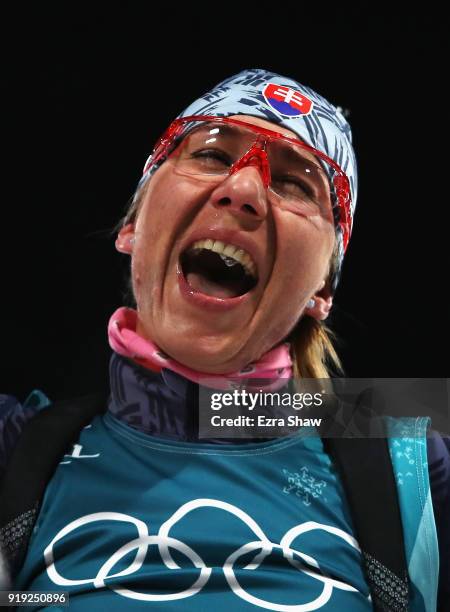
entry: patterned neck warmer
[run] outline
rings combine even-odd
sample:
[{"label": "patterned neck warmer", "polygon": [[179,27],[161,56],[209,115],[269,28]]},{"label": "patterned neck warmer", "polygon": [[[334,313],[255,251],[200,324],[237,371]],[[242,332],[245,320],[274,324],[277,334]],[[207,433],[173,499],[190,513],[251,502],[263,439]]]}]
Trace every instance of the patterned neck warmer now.
[{"label": "patterned neck warmer", "polygon": [[[120,307],[111,317],[108,328],[110,346],[114,351],[110,363],[110,377],[111,393],[108,409],[117,418],[134,428],[151,435],[174,440],[223,444],[228,443],[246,443],[255,439],[236,438],[198,439],[198,407],[199,387],[198,382],[205,375],[180,364],[160,351],[156,345],[138,336],[136,332],[137,313],[133,310]],[[289,354],[289,345],[283,344],[265,355],[257,362],[232,375],[234,378],[247,379],[251,377],[271,378],[271,388],[282,386],[292,374],[292,364]],[[214,388],[230,389],[230,382],[225,375],[213,375]],[[274,376],[282,377],[274,383]]]},{"label": "patterned neck warmer", "polygon": [[173,440],[188,441],[196,441],[198,437],[197,409],[198,385],[169,370],[164,369],[158,373],[138,365],[133,361],[114,352],[110,361],[110,379],[111,393],[108,409],[117,419],[138,430],[151,435]]},{"label": "patterned neck warmer", "polygon": [[[155,372],[161,372],[164,368],[179,374],[188,380],[199,383],[200,381],[206,386],[224,390],[233,390],[236,380],[258,379],[258,387],[268,390],[279,388],[285,384],[285,380],[292,377],[292,362],[289,352],[289,343],[282,343],[268,352],[257,361],[249,364],[239,371],[226,374],[209,374],[196,371],[174,360],[164,353],[152,342],[139,336],[136,332],[137,311],[122,306],[112,316],[109,322],[108,329],[109,342],[112,349],[117,353],[131,359],[137,364]],[[261,379],[268,379],[267,385],[261,384]]]}]

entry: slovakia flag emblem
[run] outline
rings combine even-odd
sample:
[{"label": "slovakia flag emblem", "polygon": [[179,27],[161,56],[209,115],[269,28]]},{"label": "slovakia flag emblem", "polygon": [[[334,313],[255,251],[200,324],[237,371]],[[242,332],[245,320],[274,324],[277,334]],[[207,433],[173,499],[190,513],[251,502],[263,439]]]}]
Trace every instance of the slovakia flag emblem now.
[{"label": "slovakia flag emblem", "polygon": [[279,85],[272,83],[268,83],[263,90],[263,95],[268,105],[281,115],[293,118],[303,115],[308,115],[311,111],[313,107],[313,102],[298,91],[288,87]]}]

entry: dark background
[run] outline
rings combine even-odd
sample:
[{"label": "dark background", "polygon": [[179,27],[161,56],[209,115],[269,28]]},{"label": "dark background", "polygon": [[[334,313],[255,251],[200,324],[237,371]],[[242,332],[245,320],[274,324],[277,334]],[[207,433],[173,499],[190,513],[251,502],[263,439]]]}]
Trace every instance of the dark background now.
[{"label": "dark background", "polygon": [[447,71],[443,60],[443,30],[438,16],[426,13],[427,7],[397,15],[369,9],[348,11],[341,3],[332,10],[323,5],[314,10],[304,5],[260,5],[245,17],[242,6],[155,6],[118,2],[88,10],[72,4],[20,6],[2,19],[2,96],[5,122],[1,257],[2,267],[1,297],[2,327],[0,391],[23,399],[35,387],[56,399],[96,390],[107,375],[109,355],[106,328],[111,313],[123,303],[127,259],[115,252],[112,231],[131,196],[156,137],[183,108],[222,79],[247,67],[262,67],[290,76],[314,88],[336,105],[349,109],[359,166],[360,186],[355,224],[332,319],[347,374],[358,377],[442,377],[448,375],[444,338],[447,328],[446,272],[448,235],[446,224],[448,177],[438,168],[444,152],[443,128],[449,122],[442,86]]}]

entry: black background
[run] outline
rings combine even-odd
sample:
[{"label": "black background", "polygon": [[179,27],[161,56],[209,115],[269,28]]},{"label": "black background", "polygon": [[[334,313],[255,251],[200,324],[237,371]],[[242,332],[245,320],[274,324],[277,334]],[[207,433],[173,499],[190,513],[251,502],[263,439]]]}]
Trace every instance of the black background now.
[{"label": "black background", "polygon": [[5,123],[1,258],[1,391],[23,399],[34,387],[57,399],[95,390],[107,375],[109,353],[105,326],[112,312],[124,302],[127,259],[115,252],[112,231],[123,212],[155,140],[172,119],[194,99],[221,80],[247,67],[268,68],[311,86],[335,104],[349,110],[359,165],[360,187],[353,234],[336,298],[332,322],[340,338],[339,348],[348,376],[381,377],[435,377],[448,375],[444,338],[448,310],[446,292],[448,178],[440,165],[447,148],[442,134],[449,117],[444,93],[443,30],[438,16],[426,13],[426,7],[396,15],[366,9],[348,11],[345,6],[309,8],[303,3],[259,5],[243,16],[243,6],[173,4],[166,7],[118,2],[83,10],[76,4],[21,6],[2,19],[3,63],[2,85]]}]

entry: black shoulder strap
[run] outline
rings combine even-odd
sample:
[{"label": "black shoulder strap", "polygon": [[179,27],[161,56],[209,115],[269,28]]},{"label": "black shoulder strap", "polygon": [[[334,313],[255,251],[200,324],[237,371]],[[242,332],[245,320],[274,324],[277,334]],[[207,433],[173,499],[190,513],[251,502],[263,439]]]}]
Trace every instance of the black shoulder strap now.
[{"label": "black shoulder strap", "polygon": [[11,573],[14,574],[21,565],[27,550],[29,540],[46,487],[63,455],[77,439],[82,428],[91,422],[94,416],[106,410],[107,398],[105,392],[69,400],[59,401],[37,413],[25,426],[11,455],[0,483],[0,541],[3,552],[6,556]]},{"label": "black shoulder strap", "polygon": [[383,420],[373,413],[369,414],[358,405],[352,410],[358,421],[356,429],[359,437],[348,437],[348,433],[342,430],[332,437],[323,437],[324,448],[332,458],[341,477],[349,504],[358,542],[361,548],[366,573],[375,610],[407,612],[409,594],[407,566],[405,557],[403,531],[397,489]]}]

